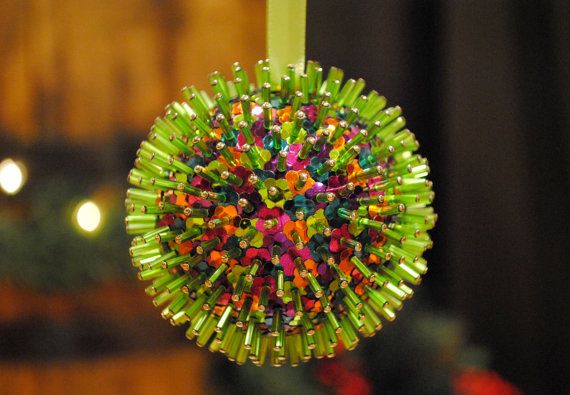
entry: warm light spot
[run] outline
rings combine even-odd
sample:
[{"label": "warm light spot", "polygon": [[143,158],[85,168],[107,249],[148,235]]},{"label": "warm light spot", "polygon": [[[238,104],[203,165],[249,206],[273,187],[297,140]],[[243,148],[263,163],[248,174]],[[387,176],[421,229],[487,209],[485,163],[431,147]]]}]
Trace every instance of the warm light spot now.
[{"label": "warm light spot", "polygon": [[76,211],[76,217],[77,223],[80,228],[88,232],[92,232],[96,230],[99,226],[101,221],[101,212],[98,206],[94,202],[90,201],[85,201],[79,205]]},{"label": "warm light spot", "polygon": [[259,106],[254,106],[252,110],[252,115],[259,117],[263,111],[263,109]]},{"label": "warm light spot", "polygon": [[22,163],[16,162],[11,159],[6,159],[0,163],[0,188],[7,194],[12,195],[18,193],[23,186],[25,182],[25,168]]}]

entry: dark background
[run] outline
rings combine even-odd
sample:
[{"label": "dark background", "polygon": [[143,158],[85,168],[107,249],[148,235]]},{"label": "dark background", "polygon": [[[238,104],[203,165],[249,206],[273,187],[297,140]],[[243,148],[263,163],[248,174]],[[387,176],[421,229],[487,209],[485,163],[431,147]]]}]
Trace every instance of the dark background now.
[{"label": "dark background", "polygon": [[[395,1],[308,1],[307,58],[320,61],[325,70],[332,65],[344,68],[346,77],[365,78],[368,89],[375,89],[403,108],[408,127],[417,135],[432,170],[439,220],[433,235],[435,246],[429,253],[430,271],[421,287],[420,301],[401,314],[404,321],[419,303],[445,313],[462,323],[467,340],[488,350],[491,368],[527,393],[564,393],[570,368],[569,304],[570,300],[570,261],[567,257],[570,130],[569,125],[569,1]],[[68,301],[92,288],[114,281],[143,306],[142,287],[128,288],[135,280],[128,266],[127,239],[120,229],[126,176],[145,130],[184,84],[194,83],[206,89],[206,74],[219,67],[228,74],[230,62],[238,59],[248,66],[264,55],[264,1],[212,2],[170,0],[76,5],[70,1],[4,1],[0,45],[0,157],[18,157],[28,163],[29,182],[17,197],[0,196],[1,247],[4,253],[0,261],[0,286],[23,288],[22,298],[30,293],[55,294]],[[9,314],[11,299],[2,299],[0,358],[6,367],[19,360],[49,359],[54,355],[73,359],[137,348],[162,350],[179,342],[148,303],[148,312],[132,302],[133,318],[118,325],[102,305],[121,305],[125,294],[112,291],[109,303],[90,305],[97,297],[79,297],[69,316],[54,307],[45,310],[43,296],[17,303],[19,313]],[[111,228],[98,239],[84,240],[66,228],[58,213],[66,210],[67,201],[96,194],[109,203]],[[397,320],[384,339],[405,342],[407,325]],[[215,358],[229,383],[238,382],[241,372]],[[35,331],[49,341],[30,342],[26,336]],[[40,231],[34,224],[47,222],[53,226]],[[383,348],[365,348],[381,357]],[[135,333],[126,341],[118,333]],[[394,383],[393,393],[406,392]],[[38,308],[26,308],[35,299]],[[205,352],[199,360],[213,358]],[[126,312],[115,309],[118,318]],[[56,202],[44,207],[41,202]]]},{"label": "dark background", "polygon": [[570,332],[567,327],[570,296],[570,260],[567,252],[569,240],[568,181],[570,145],[569,110],[569,36],[570,4],[565,1],[397,1],[377,2],[309,1],[307,55],[329,65],[342,65],[348,75],[365,77],[369,87],[379,87],[385,96],[403,107],[410,128],[417,136],[430,163],[437,196],[435,204],[440,218],[434,234],[435,247],[431,254],[431,273],[424,283],[434,301],[456,312],[468,321],[471,338],[492,347],[495,368],[530,392],[562,393],[570,370]]}]

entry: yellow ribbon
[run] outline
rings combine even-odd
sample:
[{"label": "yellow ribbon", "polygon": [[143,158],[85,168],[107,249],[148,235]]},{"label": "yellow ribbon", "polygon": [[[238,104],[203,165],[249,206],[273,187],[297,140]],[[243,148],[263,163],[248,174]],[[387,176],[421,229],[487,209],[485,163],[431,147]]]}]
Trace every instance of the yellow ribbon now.
[{"label": "yellow ribbon", "polygon": [[286,69],[289,64],[294,64],[298,73],[302,73],[304,69],[305,57],[306,10],[306,0],[267,0],[267,52],[271,67],[271,79],[272,85],[279,86],[281,77],[286,73]]}]

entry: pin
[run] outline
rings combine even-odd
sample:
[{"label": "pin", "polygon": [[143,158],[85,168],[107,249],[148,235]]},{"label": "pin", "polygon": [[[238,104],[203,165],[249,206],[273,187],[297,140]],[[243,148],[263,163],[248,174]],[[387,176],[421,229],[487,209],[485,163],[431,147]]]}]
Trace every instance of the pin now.
[{"label": "pin", "polygon": [[298,154],[298,159],[303,160],[307,158],[310,152],[313,148],[317,140],[314,136],[308,136],[305,140]]},{"label": "pin", "polygon": [[255,139],[251,130],[247,122],[245,121],[240,121],[238,124],[238,128],[243,136],[247,144],[251,145],[255,143]]},{"label": "pin", "polygon": [[276,296],[280,298],[282,298],[284,294],[284,274],[283,270],[278,269],[276,272]]},{"label": "pin", "polygon": [[325,100],[323,100],[320,105],[318,114],[314,126],[317,128],[321,127],[323,124],[324,119],[326,118],[330,110],[331,106],[329,102]]},{"label": "pin", "polygon": [[327,159],[325,162],[321,163],[317,169],[316,168],[316,172],[318,175],[322,175],[327,172],[331,171],[334,166],[335,166],[336,162],[334,159]]},{"label": "pin", "polygon": [[264,83],[262,86],[261,90],[262,94],[262,101],[265,102],[270,102],[270,97],[271,87],[270,83]]},{"label": "pin", "polygon": [[306,184],[309,178],[309,175],[305,172],[299,172],[294,186],[297,191],[301,190]]},{"label": "pin", "polygon": [[292,113],[296,113],[300,109],[303,97],[303,93],[300,91],[296,91],[294,95],[293,100],[291,111]]},{"label": "pin", "polygon": [[349,123],[345,120],[341,120],[336,127],[334,132],[333,133],[330,137],[330,142],[334,144],[344,133],[348,128],[349,127]]},{"label": "pin", "polygon": [[238,163],[235,157],[227,148],[226,144],[222,142],[218,142],[216,145],[216,149],[222,156],[227,162],[229,165],[234,166]]},{"label": "pin", "polygon": [[315,196],[315,200],[320,203],[329,203],[335,200],[336,198],[335,194],[333,193],[328,192],[326,193],[317,193]]},{"label": "pin", "polygon": [[271,200],[275,202],[280,200],[283,196],[281,190],[274,186],[272,186],[267,189],[268,198]]},{"label": "pin", "polygon": [[250,84],[248,76],[241,66],[239,62],[235,62],[232,66],[232,72],[234,76],[234,80],[238,79],[240,80],[239,84],[234,82],[234,85],[236,85],[236,89],[238,89],[238,84],[239,86],[240,93],[237,94],[249,94]]},{"label": "pin", "polygon": [[282,251],[281,250],[280,244],[274,243],[271,249],[271,260],[272,264],[277,265],[280,263],[280,259]]},{"label": "pin", "polygon": [[228,122],[226,117],[222,114],[218,114],[216,117],[216,122],[217,120],[218,124],[222,130],[224,139],[227,141],[232,142],[236,140],[236,138]]},{"label": "pin", "polygon": [[215,248],[215,247],[221,243],[221,239],[218,237],[216,237],[212,239],[201,243],[197,246],[196,247],[196,252],[199,254],[203,255],[209,252]]},{"label": "pin", "polygon": [[375,279],[375,273],[370,270],[357,256],[352,256],[350,260],[360,272],[360,273],[370,281],[374,281]]},{"label": "pin", "polygon": [[281,151],[278,153],[277,170],[280,172],[285,172],[287,169],[287,164],[286,160],[288,155],[288,152],[286,151]]},{"label": "pin", "polygon": [[212,274],[207,280],[206,278],[204,285],[209,288],[211,288],[216,281],[218,280],[228,267],[228,265],[224,263],[222,263]]},{"label": "pin", "polygon": [[226,170],[221,173],[221,179],[226,180],[233,185],[240,186],[243,184],[243,179],[230,172]]},{"label": "pin", "polygon": [[327,129],[323,129],[318,137],[314,146],[313,147],[313,151],[320,152],[322,148],[323,148],[330,136],[330,131]]},{"label": "pin", "polygon": [[242,95],[241,94],[240,99],[244,120],[249,124],[253,123],[252,122],[251,105],[250,97],[247,95]]},{"label": "pin", "polygon": [[281,100],[284,101],[288,101],[291,90],[291,78],[288,78],[290,77],[285,75],[281,77]]},{"label": "pin", "polygon": [[262,312],[264,312],[265,311],[269,300],[270,288],[267,286],[263,286],[261,289],[259,296],[258,303],[258,310]]},{"label": "pin", "polygon": [[251,241],[258,233],[258,232],[255,228],[251,227],[246,232],[240,239],[239,242],[239,246],[241,249],[245,249],[249,247]]},{"label": "pin", "polygon": [[[263,115],[263,124],[265,129],[268,130],[271,128],[272,122],[272,107],[270,103],[265,101],[262,105]],[[277,148],[275,146],[275,140],[274,143],[274,148],[278,149],[281,147]]]},{"label": "pin", "polygon": [[282,143],[281,128],[279,125],[275,125],[271,127],[272,136],[273,148],[276,150],[280,150],[282,147]]},{"label": "pin", "polygon": [[300,131],[301,131],[303,123],[306,117],[306,116],[304,112],[299,110],[300,111],[295,112],[294,115],[294,119],[295,119],[293,127],[291,131],[291,134],[289,138],[289,143],[293,143],[298,139]]},{"label": "pin", "polygon": [[238,206],[242,208],[245,211],[243,212],[249,213],[253,212],[255,208],[248,200],[244,198],[240,198],[238,201]]}]

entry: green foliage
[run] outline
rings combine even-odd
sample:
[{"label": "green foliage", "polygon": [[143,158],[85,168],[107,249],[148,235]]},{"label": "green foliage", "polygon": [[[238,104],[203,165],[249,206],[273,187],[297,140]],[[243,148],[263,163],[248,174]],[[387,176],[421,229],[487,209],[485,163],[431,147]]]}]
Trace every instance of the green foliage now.
[{"label": "green foliage", "polygon": [[89,183],[77,177],[52,177],[31,182],[22,193],[10,199],[0,211],[0,280],[8,280],[20,285],[50,291],[63,288],[70,290],[77,289],[96,282],[132,275],[129,265],[129,259],[125,249],[129,242],[124,234],[122,196],[108,196],[109,206],[105,210],[101,231],[94,235],[86,235],[78,231],[74,226],[72,217],[74,204],[90,195]]}]

